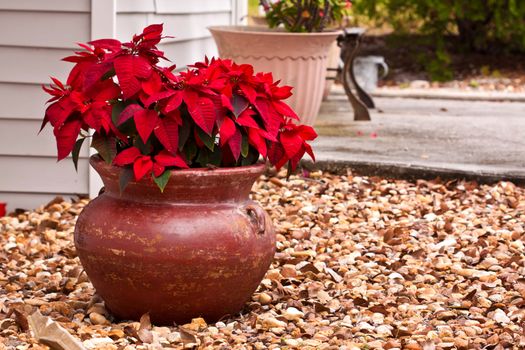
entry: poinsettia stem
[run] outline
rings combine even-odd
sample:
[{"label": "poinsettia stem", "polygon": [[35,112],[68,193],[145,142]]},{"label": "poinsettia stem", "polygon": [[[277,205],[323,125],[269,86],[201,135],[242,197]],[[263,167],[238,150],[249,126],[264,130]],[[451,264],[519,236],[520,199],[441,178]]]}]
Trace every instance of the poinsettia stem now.
[{"label": "poinsettia stem", "polygon": [[297,11],[296,18],[290,23],[291,31],[294,32],[298,31],[301,25],[302,21],[302,16],[304,9],[304,7],[301,0],[297,0],[296,2],[295,0],[295,6],[297,7]]},{"label": "poinsettia stem", "polygon": [[331,16],[332,12],[331,3],[330,5],[330,0],[325,0],[324,3],[324,15],[320,20],[319,31],[323,31],[327,23],[332,20]]}]

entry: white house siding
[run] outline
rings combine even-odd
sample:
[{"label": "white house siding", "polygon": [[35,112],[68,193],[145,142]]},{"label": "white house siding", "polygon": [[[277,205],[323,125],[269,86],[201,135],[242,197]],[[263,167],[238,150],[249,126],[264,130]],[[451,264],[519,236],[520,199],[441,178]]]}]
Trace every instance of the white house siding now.
[{"label": "white house siding", "polygon": [[41,85],[49,82],[49,74],[65,79],[70,65],[59,60],[76,48],[75,42],[90,40],[91,23],[90,10],[90,0],[0,0],[0,173],[0,202],[8,202],[8,211],[17,208],[31,208],[44,204],[59,193],[65,197],[88,193],[88,149],[83,149],[77,174],[70,160],[56,163],[56,148],[51,129],[44,130],[40,136],[37,135],[44,111],[44,104],[47,98],[41,89]]},{"label": "white house siding", "polygon": [[164,23],[164,33],[172,38],[165,39],[159,47],[165,54],[169,58],[180,68],[198,61],[202,61],[205,54],[209,56],[217,56],[217,50],[213,40],[206,27],[212,25],[231,24],[234,20],[232,12],[232,0],[201,0],[183,1],[177,0],[137,1],[117,0],[117,7],[116,30],[117,38],[127,38],[149,24],[158,23]]},{"label": "white house siding", "polygon": [[100,186],[100,181],[88,164],[89,151],[87,147],[83,147],[77,173],[69,159],[56,163],[56,147],[50,128],[37,135],[44,112],[47,96],[41,91],[41,85],[49,82],[49,74],[64,80],[72,65],[59,60],[77,48],[75,42],[84,42],[101,37],[115,37],[124,41],[148,24],[164,22],[166,35],[175,36],[159,46],[180,69],[189,64],[203,59],[204,55],[213,56],[217,54],[216,48],[206,27],[210,25],[220,25],[238,23],[246,10],[246,0],[18,0],[0,0],[0,202],[8,202],[8,210],[38,207],[59,194],[67,198],[77,195],[96,194]]}]

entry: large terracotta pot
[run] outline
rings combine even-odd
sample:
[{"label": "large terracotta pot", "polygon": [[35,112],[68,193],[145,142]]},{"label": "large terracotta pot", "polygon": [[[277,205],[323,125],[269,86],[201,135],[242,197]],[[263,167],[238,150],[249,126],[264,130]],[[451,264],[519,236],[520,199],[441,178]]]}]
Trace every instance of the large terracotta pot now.
[{"label": "large terracotta pot", "polygon": [[275,237],[270,218],[258,204],[248,198],[251,188],[264,169],[264,164],[234,168],[174,170],[163,194],[150,179],[130,183],[123,193],[119,192],[119,168],[104,163],[97,155],[89,161],[104,180],[105,192],[89,203],[79,216],[75,229],[75,245],[82,264],[97,292],[103,299],[109,311],[119,319],[138,319],[148,311],[153,322],[161,324],[185,323],[196,317],[203,317],[208,321],[215,321],[224,316],[238,313],[260,283],[272,260],[275,249]]},{"label": "large terracotta pot", "polygon": [[236,63],[247,63],[253,65],[256,71],[265,72],[271,72],[276,80],[281,80],[284,85],[294,86],[293,96],[287,101],[300,117],[303,124],[313,125],[319,111],[324,89],[326,75],[328,52],[331,45],[340,32],[302,33],[293,33],[256,26],[213,26],[208,28],[212,34],[217,45],[220,57],[233,59]]}]

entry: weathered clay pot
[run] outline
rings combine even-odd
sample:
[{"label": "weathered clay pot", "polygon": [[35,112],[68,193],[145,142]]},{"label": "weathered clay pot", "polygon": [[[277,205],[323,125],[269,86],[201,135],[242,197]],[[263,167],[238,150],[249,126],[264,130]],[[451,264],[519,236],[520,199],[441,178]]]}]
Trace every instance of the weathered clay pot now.
[{"label": "weathered clay pot", "polygon": [[97,292],[105,302],[109,311],[119,319],[138,319],[148,311],[153,322],[161,324],[185,323],[196,317],[203,317],[210,322],[227,315],[238,313],[257,287],[271,263],[275,249],[275,238],[270,218],[258,204],[248,198],[251,188],[264,169],[264,164],[235,168],[174,170],[163,194],[150,179],[130,183],[123,193],[119,192],[119,168],[106,164],[96,155],[89,161],[104,180],[105,192],[89,203],[78,218],[75,230],[75,245],[82,264]]},{"label": "weathered clay pot", "polygon": [[293,95],[286,101],[299,116],[302,124],[313,125],[320,109],[325,83],[329,48],[341,32],[335,31],[316,33],[292,33],[281,30],[271,30],[266,27],[256,26],[213,26],[208,28],[212,34],[217,45],[220,57],[229,58],[240,64],[245,63],[252,64],[256,72],[272,72],[274,80],[281,80],[282,84],[294,87]]}]

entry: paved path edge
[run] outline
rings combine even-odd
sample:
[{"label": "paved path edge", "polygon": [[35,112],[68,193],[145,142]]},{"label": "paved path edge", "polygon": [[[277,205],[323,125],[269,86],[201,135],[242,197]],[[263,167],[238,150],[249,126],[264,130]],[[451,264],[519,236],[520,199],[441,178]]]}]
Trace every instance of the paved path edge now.
[{"label": "paved path edge", "polygon": [[430,167],[417,165],[412,165],[393,163],[352,161],[344,160],[320,160],[314,163],[308,159],[301,162],[305,169],[314,170],[321,170],[340,175],[345,175],[349,169],[358,175],[367,176],[376,176],[399,179],[411,180],[424,179],[429,180],[439,178],[446,180],[462,179],[469,180],[474,180],[480,183],[496,183],[500,181],[507,181],[521,185],[525,185],[525,175],[511,172],[461,171],[463,170]]},{"label": "paved path edge", "polygon": [[444,99],[466,101],[497,101],[520,102],[525,102],[525,93],[485,92],[478,92],[474,91],[468,92],[463,92],[446,89],[378,89],[371,93],[373,97],[396,98],[406,98],[429,99]]}]

